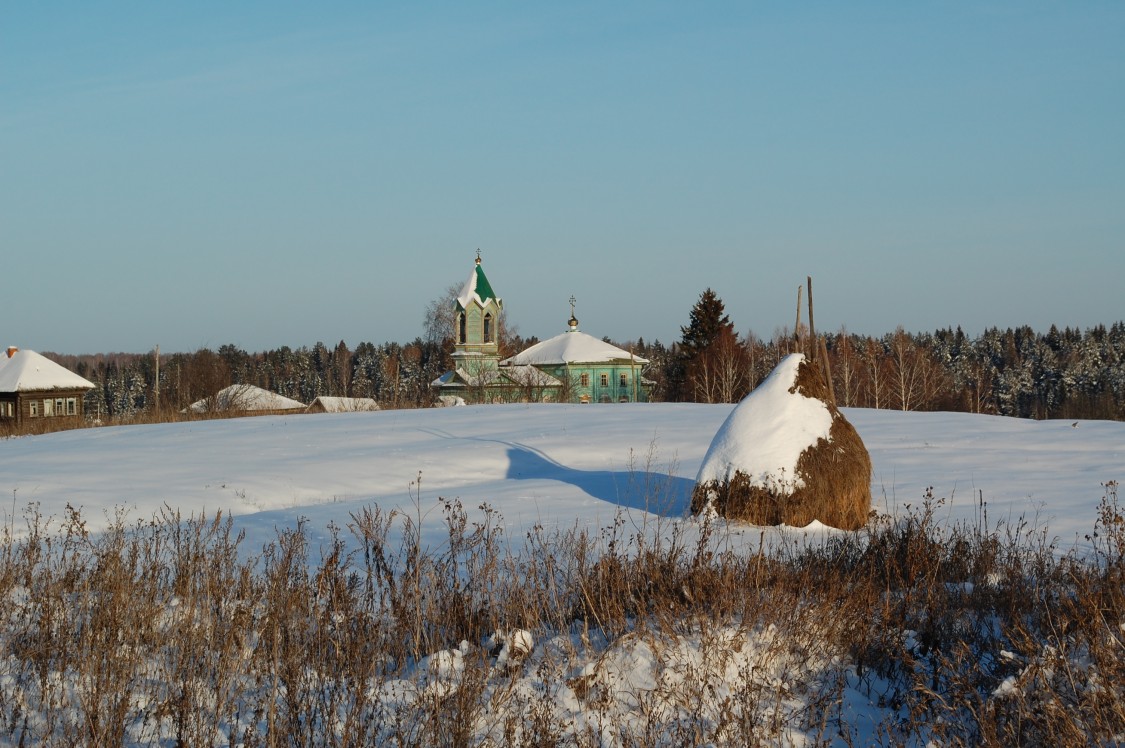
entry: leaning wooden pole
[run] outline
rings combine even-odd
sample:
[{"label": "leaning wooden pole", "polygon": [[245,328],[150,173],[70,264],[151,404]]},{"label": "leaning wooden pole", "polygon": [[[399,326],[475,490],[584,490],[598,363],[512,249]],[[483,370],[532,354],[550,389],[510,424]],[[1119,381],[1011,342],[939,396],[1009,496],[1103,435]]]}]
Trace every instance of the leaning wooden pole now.
[{"label": "leaning wooden pole", "polygon": [[807,276],[808,298],[809,326],[809,337],[810,345],[806,347],[810,357],[814,362],[819,357],[819,353],[817,345],[817,337],[815,331],[813,305],[812,280],[811,276]]},{"label": "leaning wooden pole", "polygon": [[821,371],[827,385],[829,396],[833,405],[837,404],[832,381],[831,370],[825,341],[816,335],[814,324],[814,313],[812,280],[811,276],[807,276],[810,336],[813,361],[819,360]]},{"label": "leaning wooden pole", "polygon": [[825,339],[821,338],[819,343],[821,354],[821,360],[823,363],[823,371],[827,384],[829,396],[833,405],[837,405],[832,378],[831,368],[827,351]]}]

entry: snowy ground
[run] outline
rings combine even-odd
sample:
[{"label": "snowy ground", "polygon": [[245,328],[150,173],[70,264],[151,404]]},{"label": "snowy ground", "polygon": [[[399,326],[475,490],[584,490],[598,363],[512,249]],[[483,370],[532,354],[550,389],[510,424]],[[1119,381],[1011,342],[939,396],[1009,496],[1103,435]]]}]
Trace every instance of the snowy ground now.
[{"label": "snowy ground", "polygon": [[[458,498],[468,508],[486,502],[503,515],[507,537],[517,542],[535,525],[605,527],[621,512],[642,531],[665,532],[685,519],[691,488],[712,438],[733,407],[684,404],[626,404],[607,406],[514,405],[405,411],[277,416],[82,430],[0,441],[0,490],[8,495],[3,518],[18,536],[29,502],[47,516],[60,517],[68,504],[80,508],[94,530],[123,508],[132,520],[146,520],[167,505],[187,516],[228,510],[248,536],[243,548],[256,549],[304,517],[309,535],[350,522],[352,513],[371,503],[423,516],[424,542],[437,547],[446,535],[437,498]],[[865,680],[812,641],[801,643],[799,622],[789,631],[731,625],[670,637],[587,641],[573,632],[518,632],[494,661],[473,733],[482,744],[503,738],[489,731],[514,720],[523,735],[534,735],[534,714],[564,728],[565,734],[595,736],[583,744],[617,745],[623,732],[656,724],[662,736],[648,744],[675,745],[700,724],[718,724],[750,697],[774,699],[754,707],[776,727],[769,742],[783,745],[869,744],[898,716],[878,699],[878,681]],[[1062,549],[1086,543],[1106,481],[1125,478],[1125,422],[1038,422],[966,414],[844,410],[872,453],[875,508],[892,514],[919,503],[928,486],[947,500],[940,509],[948,521],[974,521],[982,494],[992,520],[1024,517],[1047,527]],[[381,683],[373,697],[388,725],[396,714],[426,714],[427,699],[457,689],[464,663],[480,644],[464,642],[461,648],[432,653],[396,680]],[[32,732],[45,722],[47,695],[26,693],[20,662],[10,662],[0,680],[4,704],[21,694]],[[809,695],[828,671],[842,673],[838,728],[820,721],[826,710]],[[125,732],[127,745],[151,744],[172,735],[169,725],[136,717]],[[835,531],[817,527],[767,531],[767,538],[818,537]],[[730,543],[755,545],[763,533],[756,528],[728,527]],[[523,664],[508,662],[516,640],[527,653]],[[222,724],[226,735],[255,728],[252,723]],[[61,718],[81,724],[81,715],[73,708]]]},{"label": "snowy ground", "polygon": [[[684,517],[703,454],[733,406],[685,404],[616,404],[611,406],[515,405],[359,413],[291,415],[81,430],[0,441],[0,490],[7,496],[2,517],[19,533],[23,507],[36,502],[45,516],[59,515],[68,503],[82,509],[93,530],[121,507],[134,519],[147,519],[166,504],[187,515],[223,510],[235,514],[252,547],[272,539],[276,530],[308,517],[311,531],[332,522],[344,527],[355,510],[369,502],[425,514],[435,542],[443,533],[436,497],[458,498],[469,508],[486,501],[503,515],[509,538],[520,538],[533,524],[605,526],[623,508],[637,524]],[[920,501],[927,486],[949,500],[943,509],[951,520],[973,520],[982,493],[991,519],[1027,517],[1047,524],[1064,549],[1091,530],[1104,481],[1125,479],[1125,424],[1112,421],[1045,422],[956,413],[923,413],[844,409],[871,452],[876,509],[893,513]]]}]

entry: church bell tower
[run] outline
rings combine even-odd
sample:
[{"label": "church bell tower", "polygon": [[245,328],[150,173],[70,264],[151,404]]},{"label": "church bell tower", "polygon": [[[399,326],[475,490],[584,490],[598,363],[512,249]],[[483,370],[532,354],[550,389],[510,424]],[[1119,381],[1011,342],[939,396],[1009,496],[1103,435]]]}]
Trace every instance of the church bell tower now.
[{"label": "church bell tower", "polygon": [[500,317],[503,307],[503,301],[496,296],[484,272],[478,250],[475,265],[461,292],[454,302],[454,351],[452,355],[456,368],[481,384],[487,384],[482,380],[494,378],[498,369],[499,353],[498,342]]}]

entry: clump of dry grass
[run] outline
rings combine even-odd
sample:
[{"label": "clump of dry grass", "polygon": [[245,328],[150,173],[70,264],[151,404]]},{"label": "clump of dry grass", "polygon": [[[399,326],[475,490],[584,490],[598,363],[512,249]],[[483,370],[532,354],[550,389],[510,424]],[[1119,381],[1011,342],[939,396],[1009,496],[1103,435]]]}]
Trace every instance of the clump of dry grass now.
[{"label": "clump of dry grass", "polygon": [[[769,553],[731,553],[718,524],[633,529],[624,516],[600,533],[537,529],[515,544],[504,537],[502,521],[488,505],[471,512],[455,501],[439,500],[448,536],[437,548],[422,545],[420,498],[414,514],[363,507],[345,528],[333,528],[315,558],[304,523],[284,531],[262,550],[247,549],[228,518],[183,518],[170,509],[147,523],[117,519],[106,532],[90,533],[78,511],[48,521],[29,509],[20,538],[6,528],[0,556],[0,740],[10,745],[585,745],[775,744],[798,738],[812,745],[935,743],[952,745],[1113,744],[1125,730],[1125,658],[1121,657],[1125,608],[1125,520],[1110,482],[1090,538],[1091,554],[1062,553],[1033,522],[990,526],[984,512],[972,526],[939,523],[941,500],[928,492],[919,507],[816,546],[790,545]],[[848,703],[875,703],[876,724],[864,726]],[[655,662],[651,679],[624,662]]]}]

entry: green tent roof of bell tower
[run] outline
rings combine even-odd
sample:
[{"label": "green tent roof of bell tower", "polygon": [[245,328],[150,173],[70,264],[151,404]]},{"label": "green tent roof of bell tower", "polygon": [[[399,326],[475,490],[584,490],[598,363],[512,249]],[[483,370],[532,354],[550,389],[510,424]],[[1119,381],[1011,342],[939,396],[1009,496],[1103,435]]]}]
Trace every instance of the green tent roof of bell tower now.
[{"label": "green tent roof of bell tower", "polygon": [[482,307],[487,305],[491,299],[499,309],[504,305],[492,288],[484,272],[478,255],[473,271],[456,300],[457,309],[466,309],[470,301],[475,299]]},{"label": "green tent roof of bell tower", "polygon": [[476,280],[476,293],[482,302],[486,302],[491,298],[495,300],[496,296],[487,279],[482,267],[479,263],[475,266]]}]

